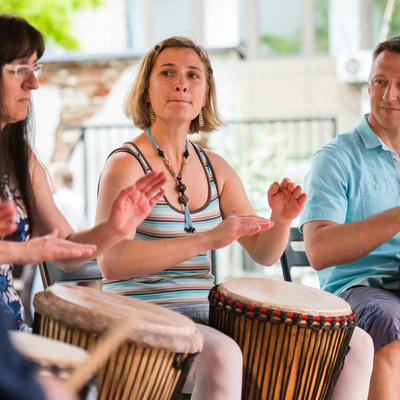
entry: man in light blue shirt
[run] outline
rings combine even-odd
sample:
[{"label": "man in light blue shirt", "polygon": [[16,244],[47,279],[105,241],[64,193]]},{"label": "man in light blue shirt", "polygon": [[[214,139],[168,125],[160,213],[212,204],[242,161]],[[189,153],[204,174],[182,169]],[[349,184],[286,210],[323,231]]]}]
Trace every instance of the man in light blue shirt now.
[{"label": "man in light blue shirt", "polygon": [[399,399],[397,377],[400,369],[400,166],[400,37],[396,37],[378,45],[374,52],[368,88],[371,110],[354,129],[338,137],[314,154],[311,170],[305,180],[305,191],[309,195],[301,217],[306,249],[311,265],[317,270],[322,288],[340,296],[349,302],[359,316],[360,326],[372,336],[375,348],[374,367],[371,382],[369,399]]}]

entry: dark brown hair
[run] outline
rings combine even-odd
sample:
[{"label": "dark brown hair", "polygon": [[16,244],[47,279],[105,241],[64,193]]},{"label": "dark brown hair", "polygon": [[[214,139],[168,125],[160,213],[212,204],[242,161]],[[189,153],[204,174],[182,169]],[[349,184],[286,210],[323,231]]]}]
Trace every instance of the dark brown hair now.
[{"label": "dark brown hair", "polygon": [[400,54],[400,36],[397,36],[383,42],[379,43],[373,51],[372,60],[373,62],[384,50]]},{"label": "dark brown hair", "polygon": [[[31,140],[30,136],[32,122],[31,118],[32,110],[30,105],[26,119],[15,123],[7,124],[0,133],[0,177],[8,176],[10,178],[14,179],[19,191],[29,219],[31,233],[33,232],[35,224],[34,212],[35,204],[31,182],[31,178],[29,168],[29,157],[31,150]],[[0,67],[4,66],[4,64],[10,63],[17,59],[28,58],[36,51],[38,60],[43,55],[45,48],[45,43],[42,34],[25,20],[21,18],[5,14],[0,14]],[[4,117],[3,78],[3,70],[0,68],[0,119]],[[0,196],[5,198],[5,194],[1,191]]]}]

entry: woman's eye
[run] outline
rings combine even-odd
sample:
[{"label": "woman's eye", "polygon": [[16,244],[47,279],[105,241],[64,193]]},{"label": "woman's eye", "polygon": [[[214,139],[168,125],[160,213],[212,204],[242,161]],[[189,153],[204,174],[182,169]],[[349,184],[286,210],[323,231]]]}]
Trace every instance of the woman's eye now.
[{"label": "woman's eye", "polygon": [[162,74],[164,76],[170,76],[171,74],[171,72],[169,71],[163,71]]},{"label": "woman's eye", "polygon": [[198,76],[198,75],[194,73],[190,73],[189,76],[191,78],[197,78]]}]

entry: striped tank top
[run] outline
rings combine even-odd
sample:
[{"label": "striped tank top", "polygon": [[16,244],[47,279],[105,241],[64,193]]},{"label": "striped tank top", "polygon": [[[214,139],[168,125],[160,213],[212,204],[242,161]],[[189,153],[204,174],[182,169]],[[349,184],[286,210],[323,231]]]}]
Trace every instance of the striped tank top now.
[{"label": "striped tank top", "polygon": [[[208,308],[207,296],[214,283],[214,278],[210,271],[211,267],[210,259],[207,253],[202,253],[197,256],[179,264],[148,276],[135,277],[127,280],[103,280],[103,290],[112,292],[142,300],[152,302],[167,307],[172,307],[180,305],[193,305]],[[178,209],[171,205],[164,195],[154,207],[148,216],[137,229],[135,239],[140,240],[159,240],[173,238],[186,235],[194,235],[184,231],[185,219],[184,211]],[[201,162],[208,180],[208,198],[206,202],[201,208],[190,212],[194,227],[198,233],[210,230],[222,222],[222,218],[219,203],[219,194],[217,186],[216,177],[209,159],[204,150],[199,145],[192,143]],[[141,165],[145,173],[149,173],[153,170],[142,153],[134,143],[128,142],[113,152],[127,152],[136,158]]]}]

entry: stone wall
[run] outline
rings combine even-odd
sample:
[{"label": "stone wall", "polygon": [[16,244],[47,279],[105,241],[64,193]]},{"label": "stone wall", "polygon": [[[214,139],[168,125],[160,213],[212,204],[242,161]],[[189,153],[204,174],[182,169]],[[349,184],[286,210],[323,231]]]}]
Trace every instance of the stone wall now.
[{"label": "stone wall", "polygon": [[42,88],[51,87],[57,87],[61,104],[61,108],[59,118],[59,124],[55,132],[55,147],[52,161],[67,159],[76,138],[71,135],[71,131],[67,127],[81,126],[101,109],[108,94],[120,76],[121,72],[135,61],[131,59],[109,59],[107,60],[101,60],[58,62],[45,62],[43,71],[40,81]]}]

